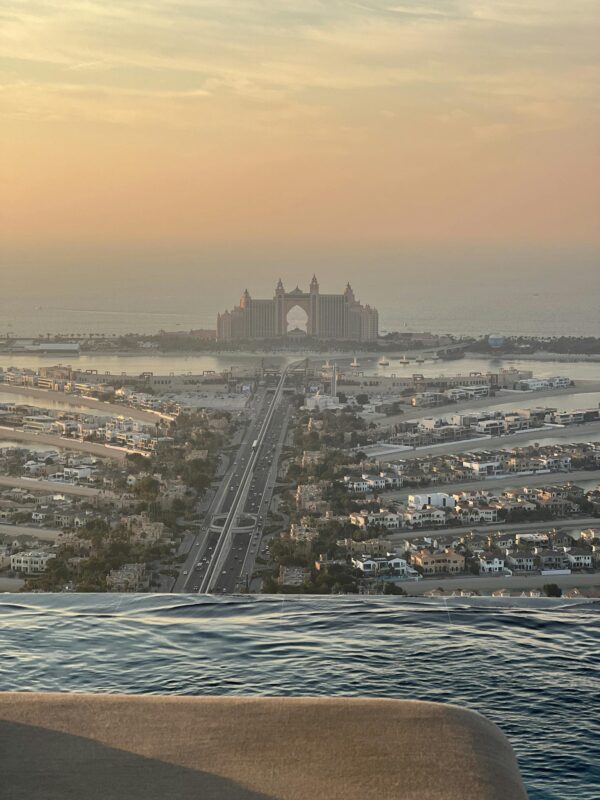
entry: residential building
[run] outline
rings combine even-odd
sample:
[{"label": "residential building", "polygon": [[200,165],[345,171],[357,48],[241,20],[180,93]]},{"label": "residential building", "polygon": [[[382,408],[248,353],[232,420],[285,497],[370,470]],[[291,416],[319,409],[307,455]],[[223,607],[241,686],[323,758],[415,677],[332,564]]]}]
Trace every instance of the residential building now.
[{"label": "residential building", "polygon": [[520,572],[532,572],[535,568],[535,558],[533,554],[528,551],[515,550],[507,553],[507,558],[506,560],[509,566],[513,571]]},{"label": "residential building", "polygon": [[492,419],[488,419],[482,420],[475,425],[474,430],[478,433],[493,436],[499,436],[505,432],[504,418],[494,418]]},{"label": "residential building", "polygon": [[570,568],[571,565],[567,553],[563,550],[554,550],[540,549],[536,548],[536,552],[542,570],[562,570]]},{"label": "residential building", "polygon": [[349,491],[360,493],[367,493],[372,490],[370,485],[365,479],[361,478],[354,478],[350,476],[344,476],[343,480],[347,487]]},{"label": "residential building", "polygon": [[425,506],[420,509],[410,507],[405,510],[403,514],[404,521],[406,525],[419,528],[424,527],[444,525],[447,520],[447,511],[443,509]]},{"label": "residential building", "polygon": [[421,570],[424,575],[449,574],[456,574],[464,571],[465,557],[449,547],[433,552],[426,549],[420,550],[411,554],[411,560],[413,565]]},{"label": "residential building", "polygon": [[535,490],[535,500],[539,507],[550,511],[557,514],[564,515],[576,511],[578,507],[574,501],[583,497],[584,493],[583,488],[571,484],[567,484],[563,486],[557,486],[541,487]]},{"label": "residential building", "polygon": [[369,554],[372,556],[378,556],[385,555],[392,550],[392,544],[391,540],[379,538],[372,538],[362,541],[358,541],[348,538],[337,541],[337,546],[346,550],[347,553],[352,555],[361,554]]},{"label": "residential building", "polygon": [[321,481],[317,483],[301,484],[297,486],[295,498],[296,502],[296,506],[299,511],[318,513],[326,511],[329,505],[323,499],[323,491],[331,485],[327,482]]},{"label": "residential building", "polygon": [[320,464],[324,461],[325,455],[325,451],[318,450],[310,451],[304,450],[301,459],[301,467],[304,469],[311,466]]},{"label": "residential building", "polygon": [[44,551],[28,551],[17,553],[11,556],[10,563],[11,571],[28,575],[43,573],[46,569],[49,561],[56,558],[56,553]]},{"label": "residential building", "polygon": [[149,545],[157,543],[167,537],[167,528],[163,522],[150,520],[145,512],[144,513],[127,517],[125,521],[128,529],[132,532],[134,541],[141,542]]},{"label": "residential building", "polygon": [[310,543],[316,540],[319,536],[319,532],[316,528],[307,526],[302,524],[292,523],[290,527],[289,537],[294,541],[301,543]]},{"label": "residential building", "polygon": [[515,542],[517,546],[524,545],[548,546],[549,542],[549,535],[546,533],[517,533],[515,536]]},{"label": "residential building", "polygon": [[480,574],[495,574],[505,572],[505,559],[488,552],[482,554],[478,561]]},{"label": "residential building", "polygon": [[382,509],[372,512],[364,511],[351,513],[349,518],[351,523],[364,530],[369,527],[382,527],[390,530],[394,530],[403,526],[403,518],[400,514]]},{"label": "residential building", "polygon": [[590,569],[593,565],[593,552],[582,548],[572,548],[566,552],[569,563],[572,569]]},{"label": "residential building", "polygon": [[147,587],[147,580],[145,572],[145,565],[140,563],[130,563],[124,565],[118,569],[111,570],[106,580],[109,591],[116,592],[137,592]]},{"label": "residential building", "polygon": [[389,552],[386,556],[376,556],[365,554],[352,557],[351,561],[353,566],[358,569],[366,575],[375,575],[383,573],[392,573],[396,575],[406,575],[408,571],[407,561]]},{"label": "residential building", "polygon": [[487,523],[493,523],[497,522],[498,516],[498,509],[487,505],[478,505],[471,503],[467,503],[463,502],[458,504],[454,510],[454,515],[462,524]]},{"label": "residential building", "polygon": [[473,459],[471,460],[463,460],[462,465],[467,471],[470,476],[477,479],[504,474],[505,470],[505,467],[501,459],[482,460]]},{"label": "residential building", "polygon": [[416,509],[421,509],[426,506],[429,506],[437,508],[454,508],[456,502],[453,496],[443,493],[429,493],[427,494],[417,494],[408,496],[408,505]]}]

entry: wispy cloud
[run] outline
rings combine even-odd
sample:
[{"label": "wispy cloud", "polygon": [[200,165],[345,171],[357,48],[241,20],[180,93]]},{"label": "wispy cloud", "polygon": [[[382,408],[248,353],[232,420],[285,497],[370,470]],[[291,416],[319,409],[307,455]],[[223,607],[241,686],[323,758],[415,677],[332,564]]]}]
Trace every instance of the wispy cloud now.
[{"label": "wispy cloud", "polygon": [[[284,217],[286,192],[290,218],[299,219],[314,202],[317,227],[333,216],[335,203],[358,228],[368,216],[370,231],[396,230],[397,219],[427,232],[433,216],[439,225],[447,210],[443,198],[453,195],[456,209],[469,191],[470,209],[480,217],[480,175],[494,175],[506,198],[521,197],[528,156],[536,164],[535,176],[560,171],[555,154],[571,150],[574,164],[555,178],[564,189],[559,209],[575,228],[590,204],[589,176],[581,191],[575,184],[599,152],[600,14],[597,0],[235,0],[6,0],[0,8],[0,113],[5,121],[0,138],[23,168],[14,170],[15,199],[19,193],[18,174],[26,175],[32,150],[41,155],[34,178],[58,165],[53,143],[76,135],[80,156],[100,143],[127,163],[133,157],[138,171],[166,170],[171,161],[186,156],[185,180],[172,182],[172,196],[182,195],[174,219],[189,215],[188,164],[194,164],[189,191],[195,197],[221,197],[222,209],[236,206],[244,186],[247,209],[260,191],[271,216]],[[488,209],[488,223],[508,216],[509,199]],[[146,161],[136,154],[140,144],[150,139],[155,149]],[[32,196],[22,200],[22,220],[31,212]],[[321,199],[322,186],[336,187],[329,200]],[[267,174],[270,163],[277,163],[276,177]],[[73,170],[72,185],[77,187],[79,173]],[[459,218],[447,228],[462,227]]]}]

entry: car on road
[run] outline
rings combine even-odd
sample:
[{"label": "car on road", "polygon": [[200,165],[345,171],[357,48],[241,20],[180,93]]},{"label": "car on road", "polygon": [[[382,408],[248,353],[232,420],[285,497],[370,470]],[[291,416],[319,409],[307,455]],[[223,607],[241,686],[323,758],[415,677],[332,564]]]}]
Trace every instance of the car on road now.
[{"label": "car on road", "polygon": [[184,570],[183,573],[184,576],[187,576],[188,575],[188,571],[186,570]]}]

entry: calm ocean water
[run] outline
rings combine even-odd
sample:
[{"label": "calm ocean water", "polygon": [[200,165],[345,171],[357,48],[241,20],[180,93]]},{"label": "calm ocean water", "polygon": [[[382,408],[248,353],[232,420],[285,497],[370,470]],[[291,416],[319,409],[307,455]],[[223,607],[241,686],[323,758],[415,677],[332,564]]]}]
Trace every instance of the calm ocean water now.
[{"label": "calm ocean water", "polygon": [[[417,271],[403,280],[387,273],[360,278],[353,283],[360,299],[379,308],[381,331],[403,330],[474,335],[490,332],[512,335],[552,336],[561,335],[600,336],[600,316],[597,303],[600,283],[595,272],[574,273],[566,283],[563,274],[541,278],[521,273],[511,281],[500,274],[480,272],[465,281],[450,273],[442,286]],[[195,283],[175,282],[167,287],[135,284],[130,287],[121,275],[118,280],[91,291],[77,282],[64,283],[41,290],[31,283],[4,287],[0,273],[0,335],[29,336],[61,333],[65,334],[98,333],[102,334],[155,333],[162,329],[172,331],[216,327],[216,312],[236,304],[247,282],[254,297],[271,297],[275,281],[257,284],[247,276],[212,282],[207,288],[197,275]],[[341,291],[346,280],[331,279],[321,285],[323,291]]]},{"label": "calm ocean water", "polygon": [[[301,357],[298,353],[293,355],[237,353],[225,355],[162,355],[60,354],[39,354],[13,353],[0,355],[0,368],[25,367],[33,369],[58,363],[69,364],[81,370],[92,369],[119,375],[123,373],[135,376],[145,372],[153,372],[157,374],[215,371],[231,370],[235,376],[255,371],[263,359],[268,363],[294,361]],[[536,377],[567,375],[574,380],[600,380],[600,362],[565,362],[553,360],[502,358],[466,358],[448,361],[427,361],[422,364],[411,362],[404,364],[392,357],[388,368],[377,365],[378,357],[361,356],[361,369],[366,375],[409,376],[417,372],[425,377],[462,374],[467,376],[471,371],[484,372],[499,372],[502,368],[531,370]],[[328,359],[336,362],[341,370],[348,369],[353,356],[340,356],[336,354]],[[513,396],[521,402],[528,397],[537,405],[536,394]],[[325,356],[315,357],[315,361],[325,360]]]},{"label": "calm ocean water", "polygon": [[587,601],[508,600],[500,599],[455,600],[383,598],[253,597],[237,598],[131,595],[24,595],[0,595],[0,688],[4,690],[79,691],[205,695],[220,694],[269,695],[339,695],[406,698],[453,702],[478,710],[499,724],[513,743],[532,800],[596,800],[600,795],[600,777],[597,738],[597,702],[600,695],[599,604]]}]

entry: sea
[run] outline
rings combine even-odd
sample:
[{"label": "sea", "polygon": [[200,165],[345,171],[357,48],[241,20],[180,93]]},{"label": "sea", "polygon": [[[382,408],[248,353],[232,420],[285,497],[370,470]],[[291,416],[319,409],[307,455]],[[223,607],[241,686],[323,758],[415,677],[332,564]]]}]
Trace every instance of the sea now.
[{"label": "sea", "polygon": [[[324,292],[342,291],[349,277],[359,299],[378,308],[381,331],[407,331],[476,335],[490,333],[531,336],[600,336],[600,314],[597,301],[600,291],[597,266],[577,270],[571,265],[552,272],[532,273],[526,269],[508,274],[502,268],[468,274],[459,269],[445,273],[442,281],[439,274],[416,269],[393,274],[389,269],[359,270],[357,275],[323,278],[320,289]],[[215,329],[217,312],[234,307],[247,284],[253,297],[272,297],[278,272],[266,277],[236,273],[224,266],[222,273],[206,275],[198,272],[178,281],[179,272],[159,269],[152,282],[136,280],[126,269],[102,280],[102,268],[95,273],[95,279],[77,270],[70,280],[52,280],[52,271],[48,269],[45,281],[23,278],[11,280],[0,271],[0,335],[28,337],[50,334],[154,334],[160,331],[185,331],[197,328]],[[231,276],[223,281],[222,274]]]},{"label": "sea", "polygon": [[231,597],[152,595],[76,595],[0,594],[0,689],[7,691],[44,691],[190,695],[251,695],[384,697],[448,702],[476,710],[496,722],[512,741],[531,800],[596,800],[600,795],[600,754],[598,740],[598,699],[600,695],[600,603],[588,600],[477,598],[393,598],[293,596]]}]

